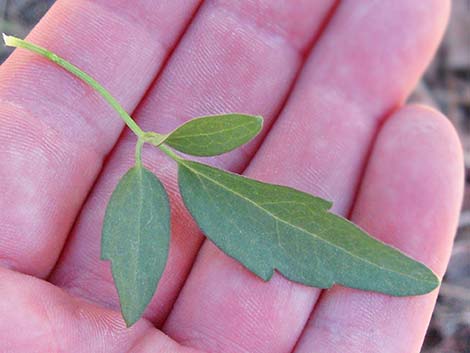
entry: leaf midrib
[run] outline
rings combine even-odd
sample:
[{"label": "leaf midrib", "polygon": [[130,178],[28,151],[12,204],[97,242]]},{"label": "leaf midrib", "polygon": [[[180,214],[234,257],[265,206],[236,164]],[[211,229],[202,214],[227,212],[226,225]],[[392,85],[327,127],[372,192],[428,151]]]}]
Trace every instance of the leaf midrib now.
[{"label": "leaf midrib", "polygon": [[[167,140],[167,141],[173,139],[177,140],[178,139],[183,139],[192,137],[203,136],[210,136],[218,134],[235,130],[245,126],[253,124],[253,122],[246,122],[248,123],[241,124],[233,127],[215,131],[213,132],[192,134],[171,136],[171,133],[170,135]],[[177,131],[176,129],[174,133],[178,132]]]},{"label": "leaf midrib", "polygon": [[[138,171],[139,190],[138,197],[139,201],[138,216],[137,237],[138,241],[137,246],[137,256],[135,257],[135,261],[133,261],[134,267],[134,273],[138,273],[138,261],[141,257],[141,246],[140,246],[142,238],[142,226],[141,228],[142,221],[141,216],[142,218],[143,202],[143,168],[138,166]],[[137,284],[136,276],[134,276],[134,286],[138,285]],[[137,294],[137,291],[133,292]]]},{"label": "leaf midrib", "polygon": [[380,266],[377,264],[369,261],[356,255],[341,247],[336,245],[325,239],[320,237],[314,233],[312,233],[305,229],[297,225],[288,222],[283,219],[278,217],[249,198],[246,197],[232,189],[224,185],[191,167],[187,164],[185,160],[178,161],[179,162],[196,174],[212,182],[222,188],[234,194],[252,204],[257,208],[261,210],[280,222],[281,222],[300,231],[301,232],[309,235],[345,253],[354,258],[378,268],[384,271],[401,275],[412,279],[421,282],[430,283],[434,284],[434,282],[417,278],[405,273],[393,270]]}]

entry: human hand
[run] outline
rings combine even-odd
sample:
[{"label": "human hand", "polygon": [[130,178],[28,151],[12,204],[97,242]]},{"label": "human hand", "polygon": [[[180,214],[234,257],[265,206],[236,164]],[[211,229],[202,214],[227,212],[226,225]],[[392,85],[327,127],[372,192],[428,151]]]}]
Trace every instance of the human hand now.
[{"label": "human hand", "polygon": [[[212,1],[197,8],[197,1],[138,2],[60,0],[28,39],[55,51],[101,81],[137,119],[144,130],[167,131],[193,116],[234,111],[265,116],[265,136],[235,152],[207,160],[211,163],[265,181],[291,186],[334,201],[335,211],[348,216],[376,237],[396,246],[442,275],[447,263],[462,196],[463,163],[458,138],[447,120],[429,108],[401,105],[432,56],[445,26],[449,5],[447,1],[341,2],[336,8],[331,1]],[[123,123],[90,88],[38,56],[19,50],[0,69],[0,225],[0,260],[6,269],[0,270],[0,352],[191,352],[193,348],[209,352],[419,352],[438,291],[425,296],[401,298],[339,287],[324,291],[290,282],[277,273],[266,284],[205,240],[184,208],[177,192],[174,164],[162,154],[144,152],[144,163],[164,180],[172,203],[172,241],[167,269],[144,319],[130,329],[125,329],[108,263],[100,260],[100,234],[106,203],[120,176],[133,164],[134,136],[128,131],[121,135]]]}]

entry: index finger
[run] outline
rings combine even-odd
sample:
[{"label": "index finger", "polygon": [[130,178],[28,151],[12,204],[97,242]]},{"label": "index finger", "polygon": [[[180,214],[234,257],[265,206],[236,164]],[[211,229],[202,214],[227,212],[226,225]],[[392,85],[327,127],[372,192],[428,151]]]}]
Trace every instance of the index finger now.
[{"label": "index finger", "polygon": [[[36,276],[46,276],[55,262],[77,214],[101,167],[103,159],[115,143],[123,127],[123,123],[105,102],[87,86],[37,55],[18,49],[0,68],[0,143],[2,150],[0,157],[0,221],[2,228],[0,235],[0,262],[9,267]],[[57,53],[90,74],[107,88],[123,105],[126,110],[132,111],[146,91],[198,5],[198,0],[181,0],[156,3],[150,0],[131,2],[64,0],[57,2],[27,39]]]}]

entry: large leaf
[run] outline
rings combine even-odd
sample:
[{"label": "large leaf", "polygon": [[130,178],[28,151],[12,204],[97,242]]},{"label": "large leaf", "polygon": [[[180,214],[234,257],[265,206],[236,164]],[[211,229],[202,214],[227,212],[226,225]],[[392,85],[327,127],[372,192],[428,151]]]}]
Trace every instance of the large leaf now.
[{"label": "large leaf", "polygon": [[398,296],[425,294],[434,289],[440,283],[434,273],[422,264],[406,256],[397,250],[374,239],[352,223],[328,211],[332,203],[291,188],[260,182],[194,162],[182,160],[179,164],[179,186],[185,204],[204,233],[221,249],[264,280],[269,280],[275,269],[291,280],[315,287],[328,288],[337,283],[350,287],[376,291]]},{"label": "large leaf", "polygon": [[119,295],[122,313],[126,323],[129,327],[138,320],[153,296],[165,266],[169,247],[170,229],[170,212],[168,199],[165,191],[160,181],[149,171],[142,167],[134,167],[123,176],[112,195],[106,210],[102,234],[102,242],[101,255],[102,259],[111,260],[113,277]]},{"label": "large leaf", "polygon": [[263,121],[262,117],[239,114],[227,114],[225,115],[210,116],[193,119],[182,125],[169,134],[165,141],[170,146],[184,153],[197,156],[210,156],[217,155],[228,152],[244,144],[249,141],[259,133],[262,127]]}]

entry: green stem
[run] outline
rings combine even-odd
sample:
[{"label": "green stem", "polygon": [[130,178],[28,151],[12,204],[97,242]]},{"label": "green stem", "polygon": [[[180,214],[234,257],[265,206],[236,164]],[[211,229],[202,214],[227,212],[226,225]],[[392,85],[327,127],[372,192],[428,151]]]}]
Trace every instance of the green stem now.
[{"label": "green stem", "polygon": [[8,46],[26,49],[36,53],[52,61],[88,84],[98,92],[115,110],[130,129],[137,135],[138,139],[135,152],[135,162],[136,166],[142,166],[142,147],[145,142],[151,143],[158,147],[171,158],[177,162],[183,160],[172,149],[165,145],[161,144],[167,136],[156,133],[145,133],[130,116],[111,94],[101,85],[97,81],[74,65],[50,51],[44,48],[15,37],[3,34],[4,43]]},{"label": "green stem", "polygon": [[162,144],[158,146],[161,151],[162,151],[176,162],[184,161],[184,159],[179,156],[170,148],[166,145],[164,144]]},{"label": "green stem", "polygon": [[142,149],[144,142],[145,141],[141,138],[138,138],[138,140],[136,144],[135,155],[135,166],[137,167],[141,167],[142,165]]},{"label": "green stem", "polygon": [[141,129],[125,110],[109,92],[93,78],[69,62],[48,50],[39,46],[33,44],[21,39],[3,34],[3,38],[6,45],[8,46],[26,49],[36,53],[52,61],[88,84],[98,92],[115,110],[130,129],[140,138],[144,133]]}]

